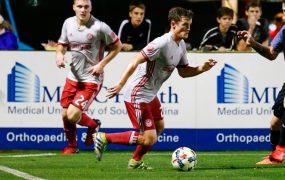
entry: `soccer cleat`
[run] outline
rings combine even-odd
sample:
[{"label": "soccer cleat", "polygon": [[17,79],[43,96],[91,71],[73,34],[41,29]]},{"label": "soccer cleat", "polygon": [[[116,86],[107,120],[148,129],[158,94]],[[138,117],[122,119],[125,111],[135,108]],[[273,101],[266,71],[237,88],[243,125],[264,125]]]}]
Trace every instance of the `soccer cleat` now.
[{"label": "soccer cleat", "polygon": [[285,146],[283,146],[277,145],[276,147],[276,151],[275,149],[270,155],[269,158],[272,160],[276,161],[283,162],[285,153]]},{"label": "soccer cleat", "polygon": [[85,141],[85,145],[89,146],[90,145],[94,143],[92,135],[96,132],[98,132],[100,130],[101,122],[99,119],[94,119],[92,120],[96,122],[96,127],[94,128],[88,128],[86,137]]},{"label": "soccer cleat", "polygon": [[153,169],[153,168],[147,165],[142,161],[137,161],[133,159],[130,159],[128,163],[128,169],[140,169],[149,170]]},{"label": "soccer cleat", "polygon": [[270,158],[268,155],[267,157],[266,157],[262,160],[256,163],[256,165],[264,165],[277,164],[281,164],[282,162],[271,159]]},{"label": "soccer cleat", "polygon": [[93,134],[94,148],[94,150],[97,156],[98,161],[101,161],[103,153],[106,149],[108,142],[106,138],[105,133],[99,132],[97,132]]},{"label": "soccer cleat", "polygon": [[79,149],[75,147],[72,147],[68,146],[64,148],[61,152],[61,154],[75,154],[79,153]]}]

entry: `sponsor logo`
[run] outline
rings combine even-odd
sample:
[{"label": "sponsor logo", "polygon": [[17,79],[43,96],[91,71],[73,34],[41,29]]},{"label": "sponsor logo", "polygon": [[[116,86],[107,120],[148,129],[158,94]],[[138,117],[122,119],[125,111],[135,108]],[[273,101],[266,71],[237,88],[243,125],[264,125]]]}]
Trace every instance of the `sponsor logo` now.
[{"label": "sponsor logo", "polygon": [[238,70],[232,66],[225,64],[219,76],[217,76],[217,103],[222,104],[222,103],[235,104],[241,103],[243,104],[264,103],[268,104],[270,103],[274,103],[274,102],[277,97],[278,92],[278,88],[276,87],[267,87],[259,88],[251,86],[250,85],[248,78],[244,75]]},{"label": "sponsor logo", "polygon": [[152,125],[152,121],[150,119],[146,119],[148,120],[145,120],[145,126],[147,127],[151,127]]},{"label": "sponsor logo", "polygon": [[7,101],[10,102],[39,102],[40,100],[40,81],[39,77],[35,74],[28,68],[22,64],[16,62],[15,66],[12,69],[10,74],[8,74],[8,82],[7,95],[8,93]]}]

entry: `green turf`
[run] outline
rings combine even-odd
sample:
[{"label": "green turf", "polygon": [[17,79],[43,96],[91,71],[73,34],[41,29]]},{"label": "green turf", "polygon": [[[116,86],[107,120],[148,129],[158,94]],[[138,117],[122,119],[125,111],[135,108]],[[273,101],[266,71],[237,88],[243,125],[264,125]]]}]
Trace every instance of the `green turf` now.
[{"label": "green turf", "polygon": [[[101,162],[97,161],[93,152],[86,151],[82,151],[78,154],[74,155],[60,155],[58,151],[2,151],[0,154],[0,166],[4,166],[18,170],[43,179],[52,179],[56,180],[61,179],[116,179],[120,180],[125,179],[152,179],[156,180],[175,179],[257,179],[281,179],[285,177],[285,173],[284,164],[278,165],[256,166],[255,163],[270,152],[264,151],[241,151],[197,152],[198,159],[198,163],[194,171],[190,172],[180,172],[172,168],[170,161],[171,155],[171,151],[153,151],[145,156],[145,162],[153,167],[153,170],[130,170],[126,168],[128,161],[133,152],[125,151],[106,151]],[[53,156],[27,157],[6,157],[9,156],[23,154],[32,154],[49,153],[57,153]],[[0,179],[21,179],[13,175],[0,171]]]}]

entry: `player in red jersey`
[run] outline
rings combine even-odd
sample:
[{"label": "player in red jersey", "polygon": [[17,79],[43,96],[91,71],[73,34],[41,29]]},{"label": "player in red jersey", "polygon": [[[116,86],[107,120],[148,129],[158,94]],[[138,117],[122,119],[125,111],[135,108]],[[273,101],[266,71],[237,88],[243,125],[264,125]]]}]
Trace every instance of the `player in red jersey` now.
[{"label": "player in red jersey", "polygon": [[[188,36],[192,22],[192,11],[179,7],[174,7],[169,12],[168,18],[170,26],[170,31],[150,42],[129,64],[123,74],[118,84],[113,87],[108,89],[107,97],[111,98],[118,94],[125,84],[126,85],[124,94],[126,107],[133,126],[138,131],[130,131],[114,133],[108,133],[98,132],[93,135],[95,147],[94,145],[98,160],[101,160],[103,151],[108,143],[124,144],[133,145],[138,145],[132,157],[129,161],[128,166],[129,169],[150,169],[150,167],[143,163],[142,159],[143,157],[157,141],[158,137],[164,129],[164,120],[161,114],[161,105],[159,100],[157,94],[162,85],[171,75],[174,70],[177,69],[180,76],[184,78],[195,76],[211,69],[216,64],[216,60],[210,59],[206,60],[202,65],[195,67],[189,66],[187,56],[186,45],[184,41]],[[129,77],[133,74],[132,78]]]},{"label": "player in red jersey", "polygon": [[[88,127],[88,129],[85,144],[89,145],[93,144],[92,134],[99,129],[101,122],[98,120],[93,120],[85,113],[102,87],[104,71],[104,67],[120,52],[122,46],[120,41],[117,36],[108,25],[92,16],[91,13],[92,7],[91,0],[74,0],[73,9],[75,13],[75,16],[66,19],[63,25],[61,35],[58,41],[56,52],[56,66],[60,68],[65,68],[65,53],[69,47],[71,51],[70,70],[67,76],[61,99],[62,113],[65,134],[68,140],[68,146],[61,152],[64,154],[70,154],[78,152],[76,136],[76,124]],[[109,52],[104,58],[104,49],[106,45],[110,48]]]}]

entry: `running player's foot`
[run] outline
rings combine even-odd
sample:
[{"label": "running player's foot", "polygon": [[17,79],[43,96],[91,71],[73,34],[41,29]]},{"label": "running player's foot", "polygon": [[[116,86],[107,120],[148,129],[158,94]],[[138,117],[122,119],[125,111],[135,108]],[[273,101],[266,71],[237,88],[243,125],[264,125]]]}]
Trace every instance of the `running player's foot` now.
[{"label": "running player's foot", "polygon": [[277,164],[281,164],[282,162],[274,160],[271,160],[269,156],[266,157],[262,160],[256,163],[256,165],[264,165]]},{"label": "running player's foot", "polygon": [[79,149],[75,147],[72,147],[68,146],[64,148],[61,152],[61,154],[75,154],[79,153]]},{"label": "running player's foot", "polygon": [[95,120],[96,126],[95,128],[88,128],[86,137],[85,141],[85,145],[89,146],[90,145],[94,143],[92,135],[96,132],[99,132],[101,124],[101,121],[98,119],[93,119],[94,122]]},{"label": "running player's foot", "polygon": [[97,156],[98,161],[101,161],[103,153],[106,149],[108,142],[106,138],[105,133],[99,132],[97,132],[93,134],[94,148],[94,150]]},{"label": "running player's foot", "polygon": [[269,157],[271,161],[272,160],[282,162],[283,162],[285,153],[285,146],[283,146],[277,145],[276,148],[276,150],[275,150],[271,153]]},{"label": "running player's foot", "polygon": [[153,168],[149,166],[142,161],[137,161],[133,159],[130,159],[128,163],[128,169],[142,169],[149,170],[153,169]]}]

